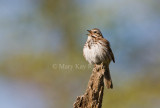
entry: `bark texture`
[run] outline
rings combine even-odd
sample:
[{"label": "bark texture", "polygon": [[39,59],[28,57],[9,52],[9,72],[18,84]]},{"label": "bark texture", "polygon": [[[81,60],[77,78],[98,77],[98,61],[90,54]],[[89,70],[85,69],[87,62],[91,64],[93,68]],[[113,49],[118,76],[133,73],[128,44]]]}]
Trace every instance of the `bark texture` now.
[{"label": "bark texture", "polygon": [[101,68],[101,65],[96,65],[93,69],[93,71],[89,80],[87,88],[85,94],[81,96],[78,96],[75,103],[74,104],[74,108],[101,108],[102,106],[103,92],[104,88],[104,84],[103,79],[104,75],[103,72],[104,74],[104,69]]}]

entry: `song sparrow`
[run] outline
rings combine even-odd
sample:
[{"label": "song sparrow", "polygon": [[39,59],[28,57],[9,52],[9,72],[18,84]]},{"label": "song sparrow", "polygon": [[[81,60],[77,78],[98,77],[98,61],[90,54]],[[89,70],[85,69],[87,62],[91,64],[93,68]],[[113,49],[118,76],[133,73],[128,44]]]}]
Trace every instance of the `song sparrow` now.
[{"label": "song sparrow", "polygon": [[96,28],[95,28],[91,30],[86,30],[89,32],[87,41],[86,42],[83,49],[83,54],[85,58],[90,64],[101,65],[103,66],[101,67],[103,67],[105,71],[104,72],[104,83],[107,88],[113,88],[113,86],[110,73],[109,69],[109,65],[111,61],[112,60],[115,64],[115,61],[114,56],[110,47],[110,45],[109,41],[104,38],[103,37],[103,36],[100,30]]}]

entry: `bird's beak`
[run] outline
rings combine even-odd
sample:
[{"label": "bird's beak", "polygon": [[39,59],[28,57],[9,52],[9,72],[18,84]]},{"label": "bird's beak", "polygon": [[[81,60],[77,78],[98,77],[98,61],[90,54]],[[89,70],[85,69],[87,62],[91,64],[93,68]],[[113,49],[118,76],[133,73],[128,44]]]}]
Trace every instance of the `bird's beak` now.
[{"label": "bird's beak", "polygon": [[90,33],[85,35],[90,36],[91,32],[91,30],[86,30]]},{"label": "bird's beak", "polygon": [[91,33],[91,30],[86,30],[90,33]]}]

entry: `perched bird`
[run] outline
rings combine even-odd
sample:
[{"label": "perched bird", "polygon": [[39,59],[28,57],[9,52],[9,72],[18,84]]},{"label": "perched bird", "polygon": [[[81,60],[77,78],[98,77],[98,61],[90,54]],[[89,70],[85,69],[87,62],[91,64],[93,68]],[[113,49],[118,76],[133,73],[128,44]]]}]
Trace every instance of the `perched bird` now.
[{"label": "perched bird", "polygon": [[110,62],[113,61],[115,64],[115,60],[114,55],[110,47],[110,45],[109,41],[104,38],[101,32],[98,28],[95,28],[91,30],[86,30],[89,32],[87,41],[86,42],[83,49],[83,54],[86,60],[91,64],[100,65],[100,63],[105,71],[104,72],[104,83],[107,88],[113,88],[112,80],[111,77],[109,67]]}]

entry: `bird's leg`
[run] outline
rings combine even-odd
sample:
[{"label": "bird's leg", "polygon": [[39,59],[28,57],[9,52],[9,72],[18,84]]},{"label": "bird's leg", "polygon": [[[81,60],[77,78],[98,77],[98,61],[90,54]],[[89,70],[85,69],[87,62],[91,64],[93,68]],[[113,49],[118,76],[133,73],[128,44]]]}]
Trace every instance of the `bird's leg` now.
[{"label": "bird's leg", "polygon": [[101,65],[101,69],[104,69],[104,66],[102,61]]},{"label": "bird's leg", "polygon": [[103,75],[105,71],[105,67],[103,62],[102,61],[100,69],[103,70]]},{"label": "bird's leg", "polygon": [[100,71],[102,69],[101,64],[95,64],[94,66],[96,70],[96,71]]},{"label": "bird's leg", "polygon": [[99,66],[95,64],[94,63],[94,68],[97,70],[95,71],[99,71]]}]

